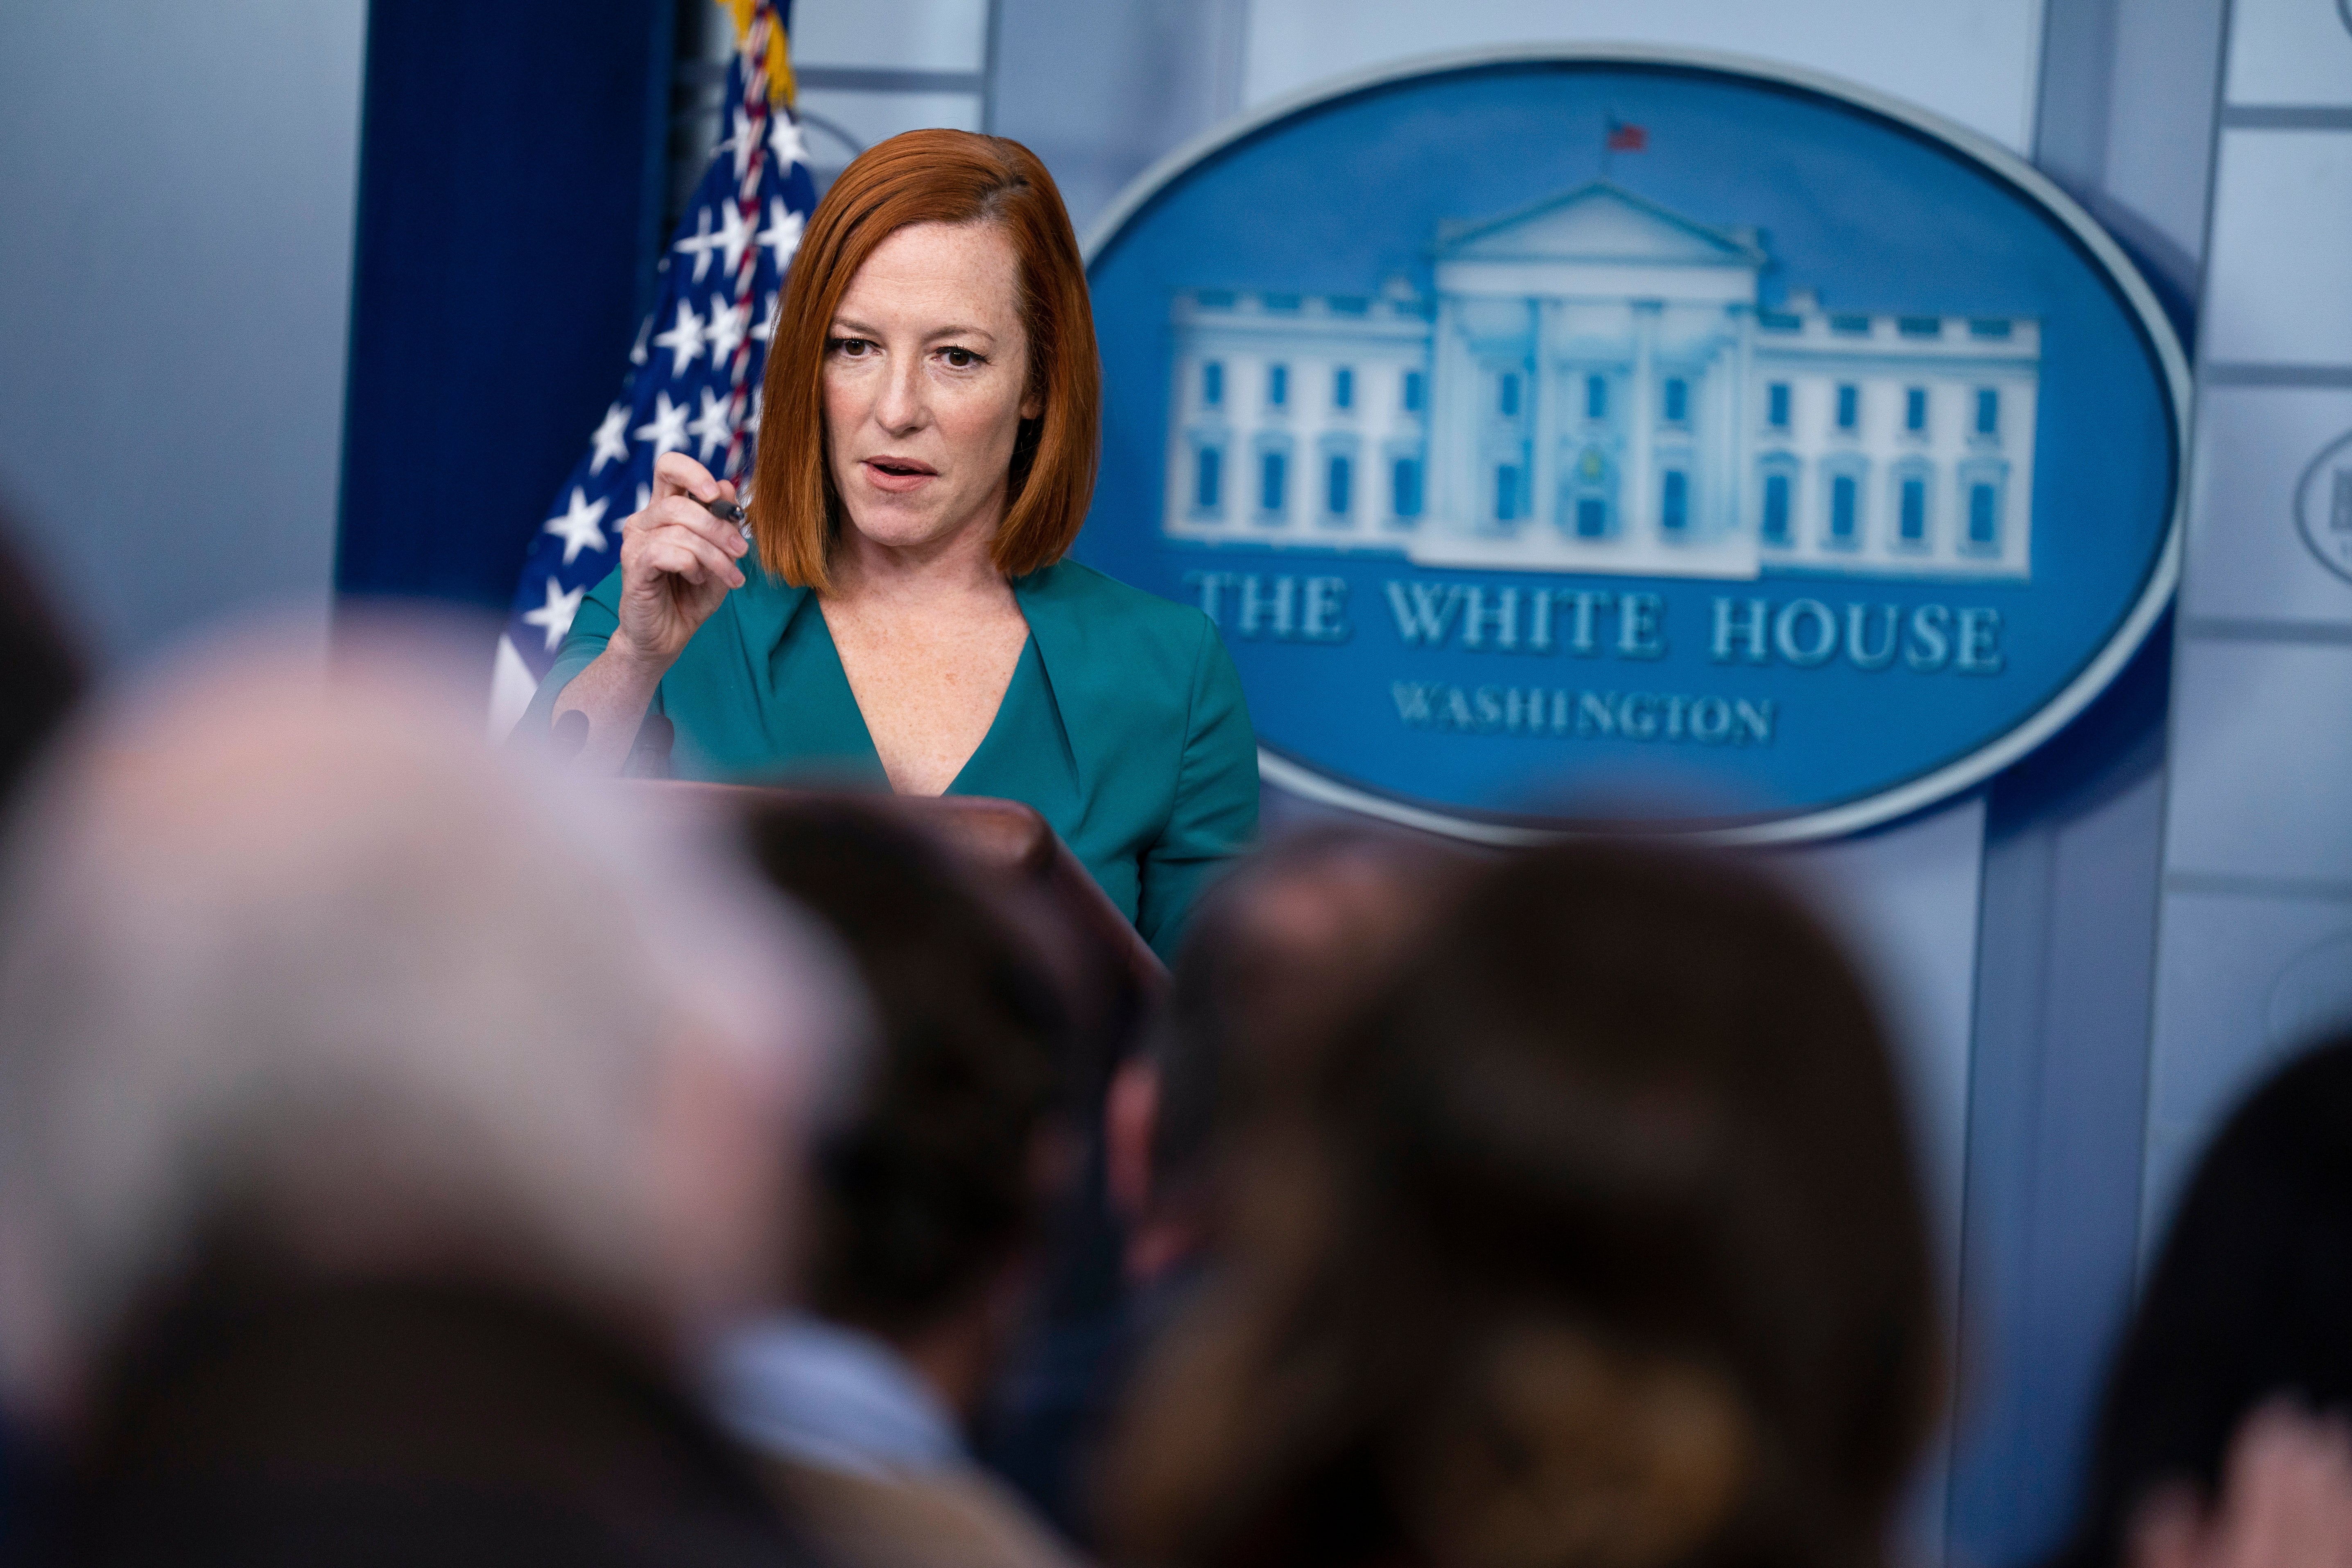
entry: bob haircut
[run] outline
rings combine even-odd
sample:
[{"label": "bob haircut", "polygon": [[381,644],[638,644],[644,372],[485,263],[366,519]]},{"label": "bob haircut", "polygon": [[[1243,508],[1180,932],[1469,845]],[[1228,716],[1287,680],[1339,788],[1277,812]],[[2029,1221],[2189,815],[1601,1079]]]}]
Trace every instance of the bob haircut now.
[{"label": "bob haircut", "polygon": [[853,277],[884,239],[901,227],[923,223],[1001,225],[1017,257],[1031,393],[1044,403],[1040,417],[1022,422],[1010,467],[1006,513],[992,549],[993,565],[1010,578],[1050,565],[1066,552],[1086,517],[1097,463],[1100,372],[1087,282],[1076,237],[1056,186],[1041,161],[1020,142],[956,130],[910,131],[877,144],[851,162],[815,207],[791,269],[764,372],[762,429],[754,464],[751,512],[761,564],[786,583],[822,591],[829,586],[827,558],[843,522],[843,504],[828,468],[823,381],[829,325]]},{"label": "bob haircut", "polygon": [[1582,841],[1523,852],[1472,869],[1397,956],[1370,956],[1381,977],[1287,1084],[1275,1079],[1214,1156],[1222,1278],[1189,1303],[1147,1355],[1105,1479],[1114,1560],[1172,1568],[1360,1568],[1397,1563],[1512,1568],[1880,1568],[1889,1519],[1941,1400],[1942,1361],[1930,1256],[1892,1052],[1859,976],[1827,930],[1778,884],[1736,862],[1643,843]]}]

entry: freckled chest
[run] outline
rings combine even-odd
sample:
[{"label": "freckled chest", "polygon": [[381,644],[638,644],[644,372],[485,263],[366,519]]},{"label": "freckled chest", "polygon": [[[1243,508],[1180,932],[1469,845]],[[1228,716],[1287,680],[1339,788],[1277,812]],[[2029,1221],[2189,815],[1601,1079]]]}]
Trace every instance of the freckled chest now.
[{"label": "freckled chest", "polygon": [[1028,637],[1028,626],[1008,593],[1001,603],[916,614],[826,601],[821,606],[847,681],[894,791],[934,796],[945,791],[984,739],[999,710]]}]

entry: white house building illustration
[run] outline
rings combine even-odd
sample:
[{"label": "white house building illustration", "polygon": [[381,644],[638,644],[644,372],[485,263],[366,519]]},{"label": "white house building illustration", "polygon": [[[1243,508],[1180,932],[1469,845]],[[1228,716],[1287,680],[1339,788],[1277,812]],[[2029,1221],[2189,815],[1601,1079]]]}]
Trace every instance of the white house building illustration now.
[{"label": "white house building illustration", "polygon": [[2032,319],[1828,312],[1801,289],[1778,311],[1759,306],[1759,275],[1769,259],[1753,231],[1704,226],[1601,181],[1488,221],[1440,225],[1432,298],[1397,279],[1367,297],[1196,288],[1177,296],[1164,531],[1181,539],[1398,550],[1426,565],[1742,578],[1777,570],[2021,580],[2028,577],[2040,322]]}]

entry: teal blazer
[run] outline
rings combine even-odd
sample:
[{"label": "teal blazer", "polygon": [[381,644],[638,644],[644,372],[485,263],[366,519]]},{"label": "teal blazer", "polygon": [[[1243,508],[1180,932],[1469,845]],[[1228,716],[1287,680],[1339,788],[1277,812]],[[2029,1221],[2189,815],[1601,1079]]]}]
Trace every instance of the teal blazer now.
[{"label": "teal blazer", "polygon": [[[1259,789],[1255,746],[1237,673],[1213,626],[1202,613],[1129,587],[1082,565],[1064,560],[1012,584],[1031,634],[992,726],[949,792],[1012,799],[1035,807],[1162,958],[1171,956],[1186,913],[1224,861],[1244,850],[1255,836]],[[681,779],[889,787],[821,612],[808,591],[785,586],[746,559],[747,585],[729,594],[664,676],[653,706],[677,727],[672,769]],[[617,623],[618,570],[585,595],[560,652],[523,722],[522,733],[545,732],[560,691],[602,652]]]}]

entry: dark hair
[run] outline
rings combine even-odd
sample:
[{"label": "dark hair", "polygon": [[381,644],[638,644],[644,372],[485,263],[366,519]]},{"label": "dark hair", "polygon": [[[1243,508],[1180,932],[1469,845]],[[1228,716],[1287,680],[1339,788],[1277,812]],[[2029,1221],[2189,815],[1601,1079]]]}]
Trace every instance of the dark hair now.
[{"label": "dark hair", "polygon": [[991,551],[995,570],[1012,578],[1052,564],[1066,551],[1086,518],[1096,475],[1099,443],[1100,370],[1083,259],[1057,187],[1036,154],[1017,141],[950,129],[904,131],[860,153],[835,181],[812,214],[788,277],[763,377],[761,435],[754,460],[752,514],[762,565],[787,583],[824,590],[841,507],[826,461],[823,382],[826,340],[841,299],[859,268],[884,240],[902,227],[923,223],[996,225],[1004,231],[1016,257],[1032,389],[1044,403],[1038,419],[1022,421],[1010,471],[1006,513]]},{"label": "dark hair", "polygon": [[74,706],[86,682],[82,660],[15,546],[10,518],[0,510],[0,668],[8,671],[5,699],[0,699],[0,807],[5,806],[39,750]]},{"label": "dark hair", "polygon": [[1151,1151],[1154,1189],[1198,1188],[1204,1181],[1217,1132],[1254,1119],[1304,1080],[1328,1038],[1429,918],[1468,861],[1459,851],[1388,831],[1339,826],[1299,832],[1255,853],[1209,891],[1192,916],[1173,971],[1169,1009],[1150,1046],[1160,1082]]},{"label": "dark hair", "polygon": [[2096,1568],[2119,1561],[2131,1511],[2152,1489],[2183,1479],[2217,1496],[2224,1453],[2242,1419],[2273,1395],[2292,1394],[2316,1409],[2352,1405],[2352,1036],[2327,1042],[2275,1074],[2234,1113],[2208,1149],[2183,1196],[2110,1380],[2102,1413],[2086,1503],[2076,1534],[2060,1562]]},{"label": "dark hair", "polygon": [[1779,887],[1733,864],[1630,845],[1579,844],[1524,852],[1475,874],[1433,935],[1337,1040],[1295,1136],[1266,1138],[1235,1176],[1225,1281],[1179,1327],[1146,1375],[1114,1476],[1113,1519],[1140,1562],[1237,1567],[1433,1561],[1496,1568],[1700,1563],[1862,1565],[1880,1557],[1890,1511],[1938,1401],[1939,1344],[1915,1173],[1887,1046],[1857,977],[1820,925]]},{"label": "dark hair", "polygon": [[755,853],[769,880],[831,925],[852,954],[876,1011],[877,1047],[848,1117],[819,1136],[814,1219],[807,1271],[810,1305],[822,1315],[891,1335],[917,1330],[960,1305],[1034,1233],[1045,1198],[1036,1176],[1036,1142],[1066,1084],[1063,1018],[1049,984],[985,898],[941,849],[881,808],[839,802],[800,802],[761,810],[751,825]]}]

